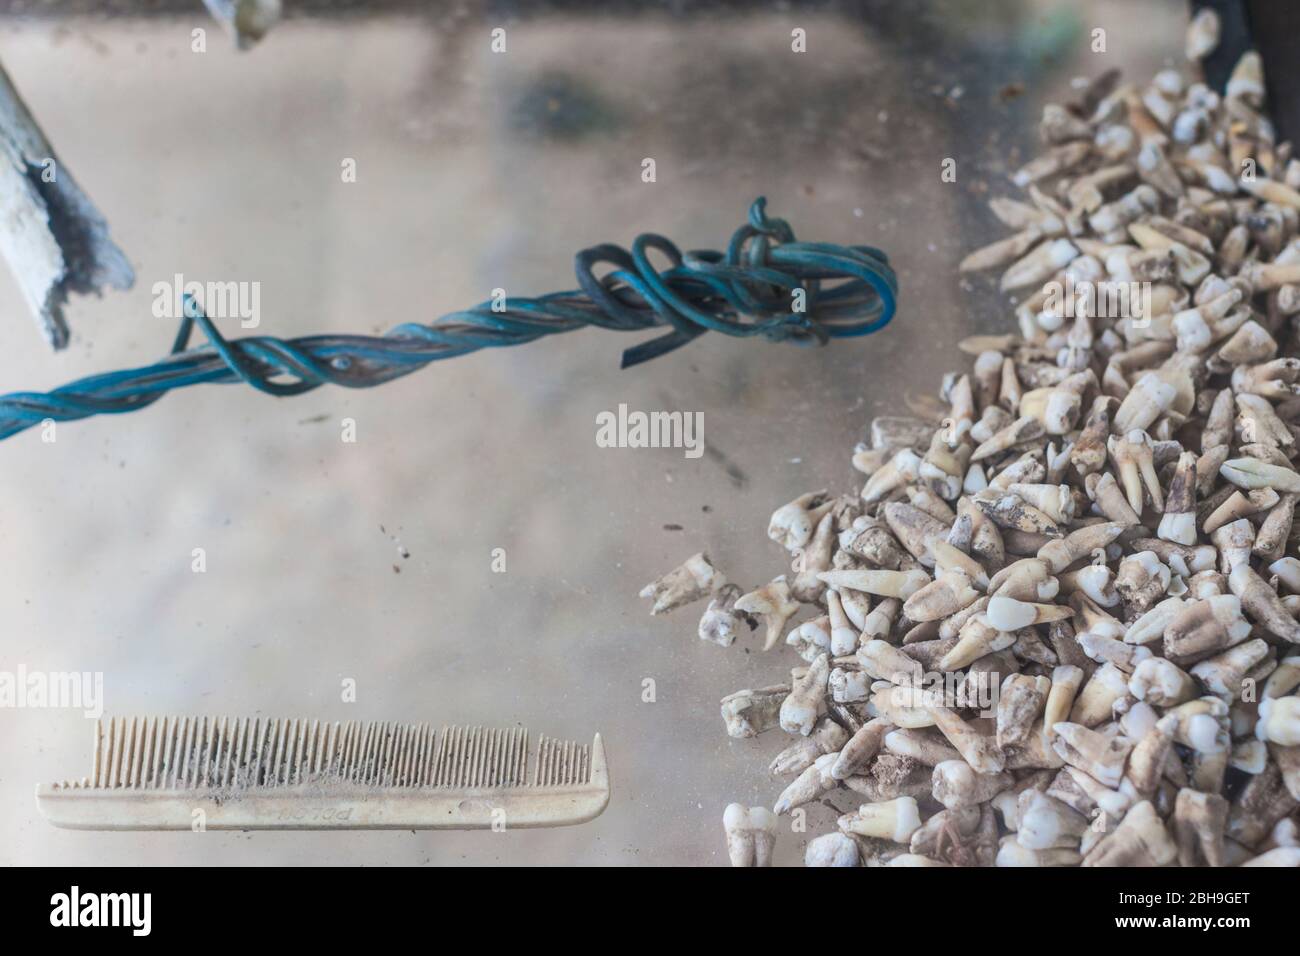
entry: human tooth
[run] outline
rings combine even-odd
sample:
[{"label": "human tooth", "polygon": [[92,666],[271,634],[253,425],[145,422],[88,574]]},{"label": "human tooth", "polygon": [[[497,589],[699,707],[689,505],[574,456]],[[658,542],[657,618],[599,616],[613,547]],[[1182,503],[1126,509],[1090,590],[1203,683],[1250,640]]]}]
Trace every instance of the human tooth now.
[{"label": "human tooth", "polygon": [[1259,716],[1255,731],[1258,739],[1288,747],[1300,746],[1300,697],[1291,696],[1287,697],[1265,699],[1260,703]]},{"label": "human tooth", "polygon": [[806,737],[799,737],[776,756],[769,766],[771,773],[778,776],[801,773],[813,764],[817,758],[826,754],[839,752],[850,739],[849,732],[827,716],[818,721],[810,735]]},{"label": "human tooth", "polygon": [[915,798],[901,797],[894,800],[875,804],[864,804],[854,813],[839,817],[839,828],[843,833],[888,840],[898,843],[908,843],[913,832],[920,827],[921,823],[918,807]]},{"label": "human tooth", "polygon": [[765,626],[764,651],[769,650],[776,645],[788,621],[799,609],[800,605],[792,599],[788,582],[784,575],[775,579],[767,585],[739,597],[734,603],[734,609],[761,619]]},{"label": "human tooth", "polygon": [[728,583],[717,590],[699,624],[698,633],[700,639],[710,641],[724,647],[731,646],[741,631],[742,626],[747,625],[752,629],[754,623],[746,613],[736,610],[735,603],[741,595],[741,590],[737,585]]},{"label": "human tooth", "polygon": [[834,507],[834,500],[829,497],[826,490],[802,495],[774,512],[769,523],[768,536],[789,551],[803,548],[808,544],[817,525],[825,514]]},{"label": "human tooth", "polygon": [[772,812],[763,807],[746,808],[737,802],[726,807],[723,820],[728,854],[732,867],[766,867],[771,866],[773,848],[775,843],[777,819]]},{"label": "human tooth", "polygon": [[895,571],[862,569],[832,571],[820,573],[819,578],[831,587],[839,590],[848,589],[884,597],[905,600],[930,583],[930,577],[923,570]]},{"label": "human tooth", "polygon": [[1061,722],[1052,729],[1055,735],[1053,746],[1062,759],[1104,785],[1113,788],[1119,786],[1125,764],[1133,743],[1122,737],[1107,737],[1077,723]]},{"label": "human tooth", "polygon": [[840,832],[832,832],[817,837],[808,843],[805,853],[805,866],[810,867],[855,867],[859,865],[859,853],[857,843],[850,837]]},{"label": "human tooth", "polygon": [[813,764],[806,769],[781,793],[772,811],[779,816],[819,798],[839,785],[839,781],[830,775],[830,769],[838,758],[835,753],[828,753],[816,759]]},{"label": "human tooth", "polygon": [[701,598],[725,585],[726,578],[712,566],[707,556],[701,552],[690,557],[680,566],[667,573],[641,590],[640,597],[654,600],[651,615],[663,614]]},{"label": "human tooth", "polygon": [[721,712],[729,736],[736,738],[750,738],[778,726],[781,705],[790,692],[790,685],[784,684],[755,689],[740,690],[723,698],[721,702]]},{"label": "human tooth", "polygon": [[791,692],[781,704],[779,715],[781,728],[788,733],[808,736],[824,708],[824,698],[828,684],[830,670],[829,655],[822,654],[813,661],[802,679],[794,683]]}]

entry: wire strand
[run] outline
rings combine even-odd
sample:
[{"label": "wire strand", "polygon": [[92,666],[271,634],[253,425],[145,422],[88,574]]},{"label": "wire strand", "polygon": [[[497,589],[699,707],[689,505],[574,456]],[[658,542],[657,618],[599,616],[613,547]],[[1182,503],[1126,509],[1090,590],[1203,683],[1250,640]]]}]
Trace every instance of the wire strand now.
[{"label": "wire strand", "polygon": [[[654,234],[638,235],[629,251],[609,243],[578,252],[574,262],[579,289],[532,298],[507,298],[443,316],[430,324],[403,323],[382,336],[326,334],[284,340],[264,335],[225,339],[192,296],[184,295],[184,313],[170,354],[152,365],[89,376],[48,392],[16,392],[0,396],[0,440],[47,420],[64,421],[145,409],[169,390],[207,383],[244,383],[274,396],[298,395],[326,384],[365,389],[402,377],[434,361],[493,347],[515,345],[590,326],[622,332],[668,327],[668,333],[625,350],[621,367],[629,368],[672,351],[708,331],[806,345],[873,333],[888,324],[895,312],[897,281],[884,253],[872,247],[798,241],[786,220],[768,216],[761,196],[750,207],[747,222],[735,231],[724,253],[711,250],[682,252],[667,238]],[[209,344],[189,348],[196,326]],[[658,269],[650,260],[653,252],[668,260],[668,268]]]}]

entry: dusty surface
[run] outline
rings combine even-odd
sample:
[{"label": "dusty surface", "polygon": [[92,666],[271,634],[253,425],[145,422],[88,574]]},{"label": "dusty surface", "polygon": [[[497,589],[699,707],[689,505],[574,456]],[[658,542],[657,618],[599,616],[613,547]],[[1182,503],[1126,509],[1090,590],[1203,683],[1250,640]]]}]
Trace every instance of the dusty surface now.
[{"label": "dusty surface", "polygon": [[[758,193],[805,238],[881,245],[896,263],[903,294],[899,316],[885,333],[815,351],[711,337],[627,373],[617,367],[628,337],[594,331],[454,360],[368,393],[331,389],[281,401],[235,386],[188,389],[140,413],[61,426],[52,445],[32,431],[2,444],[0,669],[103,671],[108,713],[204,713],[514,725],[569,739],[605,734],[615,793],[608,811],[582,828],[508,833],[103,834],[54,830],[36,816],[32,785],[84,772],[92,723],[69,710],[0,710],[0,863],[726,863],[720,818],[728,801],[770,805],[782,786],[764,768],[786,741],[778,730],[746,742],[726,738],[716,702],[730,691],[784,680],[794,652],[758,653],[756,634],[725,650],[694,637],[701,605],[651,620],[638,589],[699,549],[746,588],[764,581],[782,552],[763,534],[772,508],[809,489],[857,486],[847,458],[874,413],[902,413],[937,387],[942,370],[962,366],[955,342],[973,331],[1001,330],[1007,310],[982,279],[965,292],[954,272],[962,253],[1000,234],[982,200],[1004,189],[1009,151],[1025,145],[1044,97],[1061,95],[1070,75],[1117,65],[1144,76],[1180,49],[1180,3],[1041,4],[984,4],[986,24],[917,17],[918,40],[832,13],[762,12],[719,18],[535,16],[509,21],[508,54],[489,54],[487,21],[394,18],[281,24],[260,49],[240,57],[206,20],[0,22],[0,57],[58,150],[109,220],[138,274],[136,290],[72,306],[73,346],[55,357],[33,332],[12,279],[0,274],[0,390],[50,388],[91,372],[146,362],[169,347],[173,322],[151,316],[152,284],[173,277],[261,282],[261,331],[378,330],[481,301],[498,285],[518,295],[571,287],[570,255],[583,246],[659,230],[687,246],[721,246]],[[702,411],[708,454],[596,447],[595,415],[618,408]],[[782,833],[778,861],[801,860],[804,836]],[[1108,27],[1109,53],[1086,52],[1092,26]],[[190,53],[190,29],[209,26],[208,53]],[[808,29],[810,54],[790,53],[792,28]],[[357,159],[358,183],[339,182],[343,158]],[[939,182],[943,158],[958,160],[958,182]],[[656,158],[658,183],[641,183],[640,161]],[[356,419],[358,442],[341,442],[341,419]],[[494,548],[506,549],[507,573],[492,573]],[[357,702],[340,701],[343,680],[356,680]],[[206,549],[207,573],[190,571],[197,547]]]}]

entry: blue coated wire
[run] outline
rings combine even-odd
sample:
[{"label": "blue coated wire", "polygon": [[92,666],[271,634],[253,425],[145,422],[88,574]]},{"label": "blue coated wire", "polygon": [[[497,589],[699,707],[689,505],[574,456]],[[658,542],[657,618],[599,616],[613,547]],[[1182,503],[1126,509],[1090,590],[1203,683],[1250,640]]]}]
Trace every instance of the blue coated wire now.
[{"label": "blue coated wire", "polygon": [[[508,298],[494,306],[490,302],[447,315],[430,324],[403,323],[382,336],[316,335],[284,340],[262,335],[226,340],[189,295],[171,354],[152,365],[89,376],[47,393],[17,392],[0,396],[0,440],[47,420],[63,421],[144,409],[170,390],[199,384],[242,382],[274,396],[298,395],[327,383],[353,388],[372,387],[408,374],[433,361],[492,347],[521,344],[544,336],[592,326],[623,332],[669,326],[668,333],[625,350],[621,367],[627,368],[672,351],[707,331],[800,344],[825,344],[829,339],[865,335],[884,327],[894,316],[898,283],[884,253],[871,247],[797,241],[787,221],[767,216],[762,196],[751,205],[747,223],[735,231],[725,253],[709,250],[682,253],[669,239],[650,233],[635,238],[630,251],[609,243],[579,252],[574,260],[579,289],[532,298]],[[188,348],[195,325],[207,336],[207,346]],[[666,257],[671,266],[661,271],[650,262],[651,251]],[[803,310],[796,309],[797,290],[803,290]],[[598,279],[597,266],[613,267]]]}]

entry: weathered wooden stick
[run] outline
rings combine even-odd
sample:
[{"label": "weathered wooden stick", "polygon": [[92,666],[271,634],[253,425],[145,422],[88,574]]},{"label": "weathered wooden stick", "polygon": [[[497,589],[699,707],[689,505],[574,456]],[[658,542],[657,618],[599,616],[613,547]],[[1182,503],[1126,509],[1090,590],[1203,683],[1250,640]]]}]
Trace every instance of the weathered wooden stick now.
[{"label": "weathered wooden stick", "polygon": [[0,253],[6,259],[47,341],[57,350],[67,346],[69,334],[62,310],[70,293],[100,293],[105,286],[124,290],[134,283],[134,273],[123,252],[110,240],[106,221],[59,160],[4,71],[0,66]]}]

